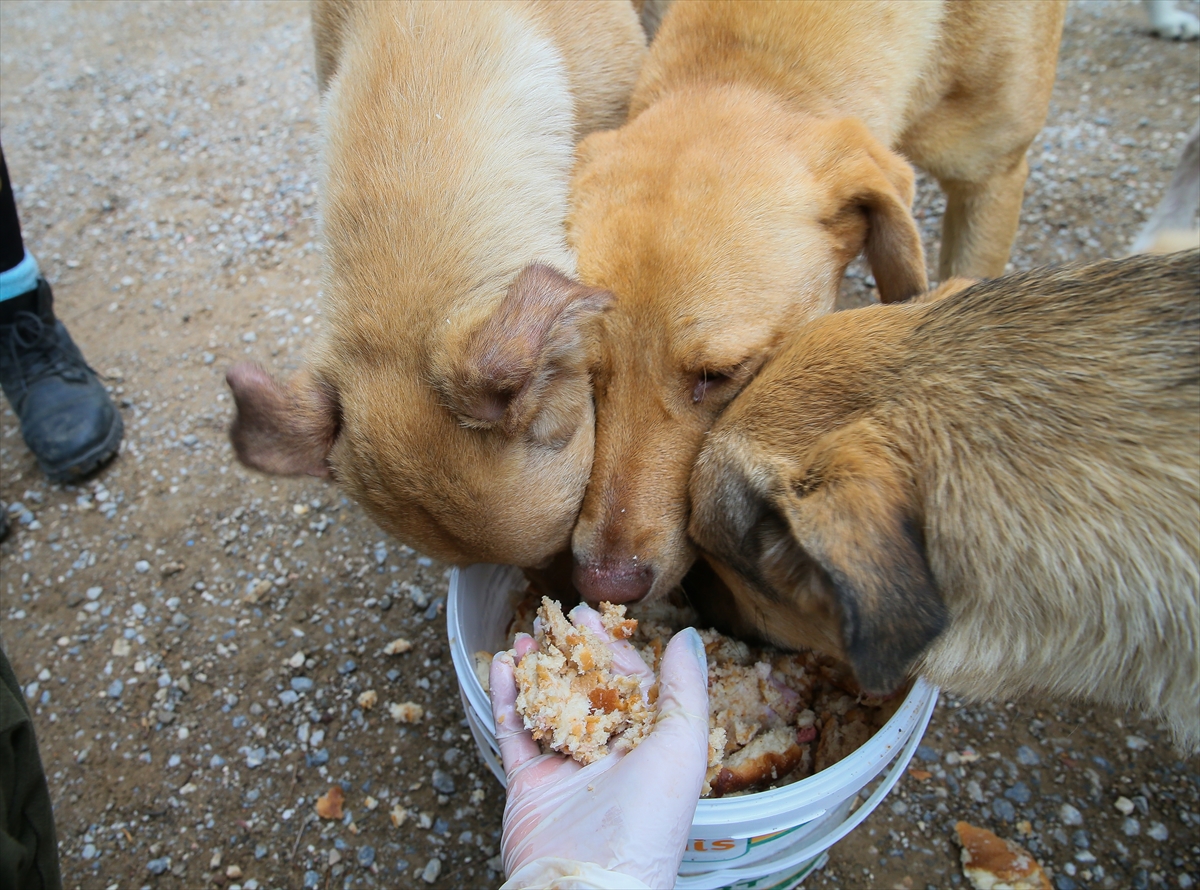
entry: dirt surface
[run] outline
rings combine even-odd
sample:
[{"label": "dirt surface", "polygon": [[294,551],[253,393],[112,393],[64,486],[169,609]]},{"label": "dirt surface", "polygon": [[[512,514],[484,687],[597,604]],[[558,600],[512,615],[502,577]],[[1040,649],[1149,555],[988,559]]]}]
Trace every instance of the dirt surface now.
[{"label": "dirt surface", "polygon": [[[85,486],[50,486],[25,450],[11,412],[0,417],[0,493],[15,527],[0,549],[0,637],[32,704],[55,805],[67,888],[495,886],[502,794],[467,735],[445,639],[446,568],[390,541],[334,488],[317,481],[270,480],[234,465],[224,432],[231,412],[222,369],[248,356],[281,373],[298,367],[319,320],[320,252],[316,219],[317,107],[306,6],[299,3],[6,3],[0,5],[0,131],[30,249],[55,287],[60,315],[120,401],[128,432],[120,458]],[[1159,727],[1132,714],[1026,703],[971,706],[944,701],[903,783],[805,886],[816,887],[963,886],[951,825],[960,818],[1020,841],[1050,870],[1058,887],[1191,887],[1200,877],[1200,779],[1197,761],[1180,762]],[[1120,255],[1157,201],[1200,109],[1200,49],[1147,37],[1142,9],[1133,3],[1093,2],[1072,5],[1048,126],[1031,151],[1032,172],[1013,267]],[[917,203],[932,263],[942,203],[926,182]],[[320,821],[313,803],[336,782],[344,789],[346,816]],[[387,705],[412,701],[425,708],[421,723],[397,724]],[[868,295],[862,270],[846,285],[847,306]],[[385,645],[400,636],[414,643],[406,654],[386,655]]]}]

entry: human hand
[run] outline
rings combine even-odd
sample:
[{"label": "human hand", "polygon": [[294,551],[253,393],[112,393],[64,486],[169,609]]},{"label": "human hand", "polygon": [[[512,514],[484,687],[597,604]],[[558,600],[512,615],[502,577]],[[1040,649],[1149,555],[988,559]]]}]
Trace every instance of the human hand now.
[{"label": "human hand", "polygon": [[[703,645],[694,628],[675,634],[664,653],[659,677],[658,716],[652,733],[631,752],[617,744],[609,755],[585,767],[561,754],[543,754],[515,708],[516,691],[511,654],[498,653],[491,664],[490,685],[497,737],[508,781],[502,844],[505,873],[511,877],[521,868],[544,858],[584,862],[640,880],[649,887],[670,887],[674,884],[705,775],[708,760],[707,667]],[[585,624],[610,645],[614,654],[613,670],[641,676],[647,689],[654,676],[626,641],[614,641],[602,625],[598,612],[580,605],[568,617],[577,626]],[[519,634],[515,646],[518,660],[537,647],[532,638]]]}]

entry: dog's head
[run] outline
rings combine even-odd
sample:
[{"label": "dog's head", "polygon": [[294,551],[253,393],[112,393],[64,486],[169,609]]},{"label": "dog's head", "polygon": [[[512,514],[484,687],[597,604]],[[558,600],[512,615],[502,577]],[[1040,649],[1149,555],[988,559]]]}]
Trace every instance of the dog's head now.
[{"label": "dog's head", "polygon": [[601,324],[595,384],[596,450],[591,479],[573,539],[577,587],[590,600],[632,601],[677,585],[694,557],[687,539],[687,479],[704,437],[723,407],[750,381],[786,327],[831,310],[847,263],[865,250],[885,301],[903,300],[925,289],[925,271],[919,236],[909,211],[913,187],[912,169],[854,121],[800,117],[756,91],[722,88],[672,94],[645,111],[620,130],[593,135],[582,144],[575,174],[570,236],[579,253],[579,275],[616,295]]},{"label": "dog's head", "polygon": [[360,325],[398,321],[393,317],[360,313],[331,333],[310,369],[281,384],[256,365],[238,364],[227,375],[238,407],[230,435],[239,459],[248,466],[279,475],[335,475],[386,532],[424,552],[449,562],[492,561],[535,566],[566,546],[588,476],[592,453],[593,414],[583,329],[608,301],[605,293],[583,287],[544,266],[529,266],[517,276],[497,310],[475,323],[456,326],[435,348],[413,341],[401,330],[363,332]]},{"label": "dog's head", "polygon": [[706,441],[690,480],[691,510],[689,534],[732,591],[739,623],[778,646],[816,648],[847,659],[864,688],[880,695],[901,685],[916,660],[946,626],[948,614],[925,558],[922,515],[909,457],[885,428],[869,417],[871,384],[862,378],[890,372],[887,367],[865,368],[844,345],[818,331],[781,352],[727,410]]}]

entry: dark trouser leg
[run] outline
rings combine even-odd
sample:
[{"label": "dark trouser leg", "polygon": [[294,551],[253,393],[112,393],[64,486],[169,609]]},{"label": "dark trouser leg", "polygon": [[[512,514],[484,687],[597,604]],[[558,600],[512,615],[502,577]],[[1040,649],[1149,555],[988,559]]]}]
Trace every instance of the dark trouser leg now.
[{"label": "dark trouser leg", "polygon": [[16,678],[2,650],[0,650],[0,886],[30,890],[61,890],[56,835],[50,796],[29,712]]}]

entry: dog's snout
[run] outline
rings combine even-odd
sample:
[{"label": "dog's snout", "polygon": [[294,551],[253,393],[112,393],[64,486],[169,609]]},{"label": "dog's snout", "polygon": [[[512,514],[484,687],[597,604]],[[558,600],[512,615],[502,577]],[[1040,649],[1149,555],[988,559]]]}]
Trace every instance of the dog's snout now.
[{"label": "dog's snout", "polygon": [[651,589],[654,579],[654,568],[647,564],[639,564],[637,557],[626,560],[607,560],[595,563],[575,563],[572,575],[574,586],[589,603],[596,604],[601,602],[630,603],[643,599]]}]

